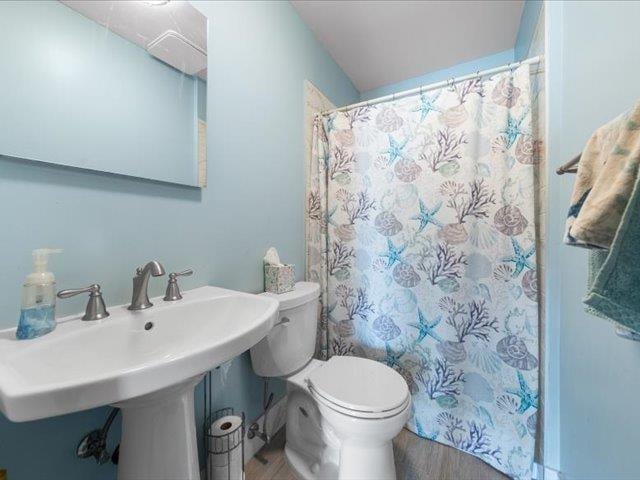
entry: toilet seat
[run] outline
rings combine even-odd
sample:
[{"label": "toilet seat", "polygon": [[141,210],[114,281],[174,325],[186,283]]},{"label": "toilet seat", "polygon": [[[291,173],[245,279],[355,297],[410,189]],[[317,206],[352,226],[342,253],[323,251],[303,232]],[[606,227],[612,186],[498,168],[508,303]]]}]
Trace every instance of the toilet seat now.
[{"label": "toilet seat", "polygon": [[407,398],[403,404],[396,408],[391,410],[378,412],[373,412],[359,411],[342,407],[321,396],[311,387],[310,390],[314,398],[320,403],[333,410],[346,416],[361,419],[372,419],[372,420],[389,418],[402,413],[407,408],[410,403],[410,398]]},{"label": "toilet seat", "polygon": [[379,362],[357,357],[335,356],[319,367],[310,372],[307,379],[309,389],[316,399],[328,407],[346,415],[361,418],[386,418],[399,414],[405,410],[411,399],[406,382],[400,374],[391,368]]}]

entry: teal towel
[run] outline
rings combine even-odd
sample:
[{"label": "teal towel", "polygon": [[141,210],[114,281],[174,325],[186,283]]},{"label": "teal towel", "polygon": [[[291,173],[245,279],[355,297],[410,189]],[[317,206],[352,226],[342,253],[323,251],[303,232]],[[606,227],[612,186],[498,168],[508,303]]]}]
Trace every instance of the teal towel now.
[{"label": "teal towel", "polygon": [[637,176],[632,193],[609,251],[590,256],[590,276],[595,273],[595,278],[586,296],[583,300],[589,311],[613,321],[622,326],[640,334],[640,263],[638,256],[640,249],[640,176]]},{"label": "teal towel", "polygon": [[[598,249],[596,250],[590,250],[588,256],[588,273],[587,292],[591,292],[596,278],[609,254],[609,250]],[[585,311],[588,313],[602,318],[609,319],[609,318],[599,312],[585,303]]]}]

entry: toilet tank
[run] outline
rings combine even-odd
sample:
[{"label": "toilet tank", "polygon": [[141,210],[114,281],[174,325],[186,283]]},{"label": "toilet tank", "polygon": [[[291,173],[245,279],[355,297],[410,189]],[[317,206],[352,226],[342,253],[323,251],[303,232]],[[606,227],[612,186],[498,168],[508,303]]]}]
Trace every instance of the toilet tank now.
[{"label": "toilet tank", "polygon": [[318,283],[302,282],[297,282],[293,291],[282,294],[263,293],[280,301],[280,306],[278,318],[269,334],[250,350],[251,360],[255,373],[264,377],[276,377],[285,376],[295,372],[305,366],[312,358],[315,350],[317,326],[319,314],[319,287]]}]

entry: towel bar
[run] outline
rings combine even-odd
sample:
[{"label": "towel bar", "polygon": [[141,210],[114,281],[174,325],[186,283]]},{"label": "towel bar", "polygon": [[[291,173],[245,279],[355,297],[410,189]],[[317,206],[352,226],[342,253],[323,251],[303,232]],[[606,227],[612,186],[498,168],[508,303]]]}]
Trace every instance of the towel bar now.
[{"label": "towel bar", "polygon": [[557,168],[555,172],[559,175],[562,175],[566,173],[577,173],[577,165],[580,161],[581,155],[578,155],[566,163]]}]

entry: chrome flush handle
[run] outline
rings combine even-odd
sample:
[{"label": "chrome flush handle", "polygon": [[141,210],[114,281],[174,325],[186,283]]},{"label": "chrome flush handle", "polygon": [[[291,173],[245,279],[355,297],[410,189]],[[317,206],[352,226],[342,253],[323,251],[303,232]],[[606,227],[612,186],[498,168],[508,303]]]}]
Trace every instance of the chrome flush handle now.
[{"label": "chrome flush handle", "polygon": [[89,293],[89,299],[82,320],[89,321],[98,320],[106,318],[110,315],[106,309],[104,300],[102,296],[100,284],[92,284],[92,285],[82,288],[61,290],[57,294],[57,298],[64,299],[83,293]]},{"label": "chrome flush handle", "polygon": [[287,326],[290,322],[291,320],[287,317],[283,317],[281,320],[274,324],[273,328],[277,327],[278,326]]},{"label": "chrome flush handle", "polygon": [[182,276],[189,276],[194,273],[192,269],[187,269],[180,272],[169,273],[169,279],[164,299],[166,301],[174,301],[179,300],[183,298],[181,294],[179,286],[177,281],[177,277]]}]

